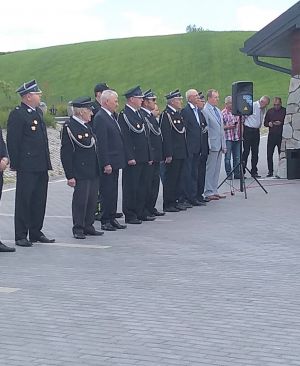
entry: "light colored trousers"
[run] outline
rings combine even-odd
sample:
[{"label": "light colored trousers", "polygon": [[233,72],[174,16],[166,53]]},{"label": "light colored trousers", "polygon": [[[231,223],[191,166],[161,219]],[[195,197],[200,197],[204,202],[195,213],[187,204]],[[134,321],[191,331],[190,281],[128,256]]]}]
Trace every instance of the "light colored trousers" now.
[{"label": "light colored trousers", "polygon": [[209,196],[218,194],[218,185],[221,166],[222,156],[222,150],[218,151],[211,151],[210,149],[206,165],[206,174],[205,183],[204,196],[207,197]]}]

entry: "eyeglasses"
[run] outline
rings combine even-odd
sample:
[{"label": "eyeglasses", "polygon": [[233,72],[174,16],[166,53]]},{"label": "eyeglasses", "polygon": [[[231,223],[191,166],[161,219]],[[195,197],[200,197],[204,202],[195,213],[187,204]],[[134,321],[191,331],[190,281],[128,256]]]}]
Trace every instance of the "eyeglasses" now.
[{"label": "eyeglasses", "polygon": [[281,106],[281,103],[274,103],[274,106]]}]

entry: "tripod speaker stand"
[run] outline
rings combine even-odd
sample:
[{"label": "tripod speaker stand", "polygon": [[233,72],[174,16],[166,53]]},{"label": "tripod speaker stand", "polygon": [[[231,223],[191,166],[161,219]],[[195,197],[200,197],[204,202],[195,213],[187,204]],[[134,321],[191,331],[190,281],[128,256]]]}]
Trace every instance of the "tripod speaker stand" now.
[{"label": "tripod speaker stand", "polygon": [[[227,179],[231,178],[232,184],[233,187],[233,174],[235,171],[239,171],[240,183],[240,191],[244,193],[246,200],[247,198],[247,194],[245,182],[245,178],[244,171],[248,171],[251,176],[251,173],[247,167],[243,164],[242,157],[242,131],[243,133],[242,124],[242,116],[247,115],[251,115],[253,112],[253,83],[248,81],[239,81],[232,84],[232,114],[239,116],[239,156],[240,160],[223,181],[219,184],[218,189]],[[256,177],[252,176],[252,177],[262,189],[266,194],[268,193],[261,183],[260,183]],[[233,194],[233,191],[230,192]]]},{"label": "tripod speaker stand", "polygon": [[[234,172],[239,172],[240,187],[240,191],[245,193],[244,194],[246,200],[247,198],[247,193],[245,181],[245,177],[244,170],[248,172],[251,177],[251,173],[249,169],[245,166],[244,165],[242,159],[242,117],[243,116],[239,115],[239,163],[234,166],[230,172],[223,181],[219,184],[218,188],[224,184],[228,179],[232,179],[230,180],[233,181]],[[252,176],[252,177],[266,194],[268,193],[267,191],[259,181],[256,177]]]}]

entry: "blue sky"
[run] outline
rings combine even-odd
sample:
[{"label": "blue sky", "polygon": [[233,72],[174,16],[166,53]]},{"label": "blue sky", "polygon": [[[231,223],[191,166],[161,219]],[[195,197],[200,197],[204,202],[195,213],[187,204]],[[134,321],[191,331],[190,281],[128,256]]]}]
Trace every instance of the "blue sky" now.
[{"label": "blue sky", "polygon": [[263,0],[241,1],[237,0],[215,1],[191,0],[184,2],[165,0],[153,0],[149,1],[137,0],[34,0],[27,2],[20,0],[9,0],[1,3],[0,26],[0,51],[11,51],[45,47],[53,45],[74,43],[88,41],[117,38],[180,33],[184,33],[187,25],[194,24],[205,29],[220,31],[227,30],[249,30],[256,31],[260,29],[297,2],[293,0]]}]

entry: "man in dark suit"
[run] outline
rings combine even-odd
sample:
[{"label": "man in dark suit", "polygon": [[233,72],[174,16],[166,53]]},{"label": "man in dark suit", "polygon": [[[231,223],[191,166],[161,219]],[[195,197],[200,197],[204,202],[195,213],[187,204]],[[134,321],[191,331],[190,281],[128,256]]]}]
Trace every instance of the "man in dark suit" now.
[{"label": "man in dark suit", "polygon": [[124,94],[126,98],[127,102],[124,109],[120,112],[118,121],[123,134],[126,158],[127,164],[123,171],[122,179],[123,193],[123,212],[125,216],[125,222],[131,224],[140,224],[144,221],[153,221],[155,217],[144,216],[144,209],[147,191],[147,169],[149,164],[152,164],[152,154],[148,132],[143,119],[140,113],[140,108],[144,97],[140,85],[129,90]]},{"label": "man in dark suit", "polygon": [[186,130],[183,119],[180,113],[182,105],[182,97],[180,92],[178,89],[166,95],[167,105],[160,117],[160,124],[163,140],[163,155],[165,162],[165,170],[163,186],[163,208],[165,212],[177,212],[181,210],[186,210],[187,207],[178,202],[178,196],[181,173],[184,161],[187,157]]},{"label": "man in dark suit", "polygon": [[[7,167],[9,163],[7,151],[5,142],[4,141],[1,128],[0,129],[0,201],[1,199],[3,184],[3,173],[4,171]],[[16,248],[12,248],[8,247],[0,241],[0,252],[14,252]]]},{"label": "man in dark suit", "polygon": [[156,102],[156,97],[154,93],[149,89],[144,93],[144,97],[140,111],[143,118],[149,131],[150,137],[150,142],[152,150],[153,162],[152,164],[148,166],[149,177],[148,178],[148,188],[145,206],[145,216],[162,216],[166,213],[158,211],[155,207],[158,196],[160,183],[160,163],[163,159],[162,154],[162,137],[161,132],[158,121],[152,113],[155,109],[157,107]]},{"label": "man in dark suit", "polygon": [[88,125],[90,121],[92,113],[92,105],[91,98],[87,97],[82,97],[74,100],[72,103],[74,113],[69,122],[66,122],[62,130],[61,153],[61,159],[67,180],[67,184],[74,189],[72,202],[73,234],[76,239],[85,239],[86,235],[99,236],[104,233],[96,230],[93,225],[95,209],[99,184],[99,166],[96,141],[91,129]]},{"label": "man in dark suit", "polygon": [[[42,229],[45,213],[48,184],[48,170],[52,169],[50,159],[46,126],[43,119],[43,114],[39,107],[41,91],[38,86],[35,79],[19,87],[17,91],[21,97],[21,104],[12,111],[9,116],[7,126],[7,144],[10,161],[10,167],[17,172],[15,207],[15,235],[16,245],[27,247],[31,247],[33,242],[53,243],[55,239],[49,239],[43,234]],[[29,240],[26,238],[29,233]]]},{"label": "man in dark suit", "polygon": [[197,99],[198,112],[200,117],[201,133],[201,148],[199,164],[198,171],[198,181],[197,198],[199,202],[205,203],[210,201],[203,196],[204,192],[205,185],[206,169],[206,165],[209,151],[208,136],[208,129],[206,120],[204,115],[202,111],[206,102],[205,97],[200,91],[199,94],[199,99]]},{"label": "man in dark suit", "polygon": [[182,195],[181,199],[185,205],[187,203],[193,206],[201,206],[206,204],[198,200],[198,174],[201,149],[201,119],[199,110],[197,106],[197,101],[199,97],[198,91],[194,89],[189,89],[186,93],[187,104],[181,111],[185,124],[186,130],[186,136],[188,152],[188,156],[184,161],[182,172]]},{"label": "man in dark suit", "polygon": [[109,90],[105,90],[102,94],[100,100],[102,106],[94,118],[93,123],[93,130],[97,138],[98,146],[98,152],[100,163],[100,189],[102,197],[101,207],[102,213],[101,221],[102,225],[102,230],[115,231],[118,229],[125,229],[127,225],[122,225],[117,221],[116,217],[118,197],[118,186],[119,170],[125,168],[125,153],[122,135],[120,127],[115,117],[115,114],[118,107],[118,95],[115,91]]}]

